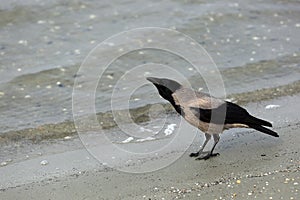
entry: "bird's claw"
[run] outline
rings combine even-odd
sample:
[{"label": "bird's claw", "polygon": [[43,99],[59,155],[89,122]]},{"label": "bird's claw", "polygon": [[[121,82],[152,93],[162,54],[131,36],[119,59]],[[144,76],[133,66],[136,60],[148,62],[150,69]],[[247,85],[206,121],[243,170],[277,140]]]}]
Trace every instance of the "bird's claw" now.
[{"label": "bird's claw", "polygon": [[214,157],[220,155],[219,153],[215,153],[211,154],[213,153],[208,153],[208,154],[202,157],[199,157],[194,160],[206,160],[212,157]]},{"label": "bird's claw", "polygon": [[192,153],[188,156],[193,157],[198,157],[199,156],[199,152],[195,152],[197,153]]}]

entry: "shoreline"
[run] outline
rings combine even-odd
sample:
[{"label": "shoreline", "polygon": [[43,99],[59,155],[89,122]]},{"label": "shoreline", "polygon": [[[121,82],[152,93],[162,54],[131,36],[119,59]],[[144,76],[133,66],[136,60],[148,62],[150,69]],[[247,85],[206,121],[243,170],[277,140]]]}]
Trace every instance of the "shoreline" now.
[{"label": "shoreline", "polygon": [[[73,136],[77,134],[77,132],[73,121],[66,121],[56,124],[46,124],[39,126],[35,128],[29,128],[15,131],[11,131],[5,132],[0,135],[0,143],[4,143],[15,142],[21,140],[27,140],[36,143],[46,140],[57,139],[62,139],[68,136]],[[298,95],[300,92],[300,81],[291,82],[293,83],[272,88],[265,88],[258,90],[247,92],[228,95],[227,99],[231,99],[232,100],[240,105],[245,105],[251,103],[257,103],[270,100],[292,95]],[[149,121],[149,115],[148,117],[149,110],[153,104],[148,104],[144,106],[131,109],[131,113],[133,121],[137,123],[143,123]],[[113,120],[112,112],[109,111],[104,113],[97,113],[98,120],[102,122],[101,126],[103,130],[116,128],[117,126]],[[168,114],[172,114],[173,110],[170,104],[166,103],[158,103],[158,105],[162,105]],[[119,112],[123,112],[121,109]]]}]

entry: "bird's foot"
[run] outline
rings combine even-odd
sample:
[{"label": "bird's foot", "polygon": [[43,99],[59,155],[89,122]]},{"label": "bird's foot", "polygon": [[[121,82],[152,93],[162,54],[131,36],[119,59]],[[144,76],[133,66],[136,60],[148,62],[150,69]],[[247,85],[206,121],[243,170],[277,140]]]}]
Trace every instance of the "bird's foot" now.
[{"label": "bird's foot", "polygon": [[197,153],[192,153],[188,156],[193,157],[198,157],[200,153],[201,152],[195,152]]},{"label": "bird's foot", "polygon": [[200,151],[193,153],[192,153],[188,156],[193,157],[197,157],[203,154],[207,154],[210,152],[201,150]]},{"label": "bird's foot", "polygon": [[202,157],[199,157],[195,159],[197,160],[206,160],[212,157],[214,157],[220,155],[219,153],[208,153],[208,154]]},{"label": "bird's foot", "polygon": [[195,152],[197,153],[192,153],[191,152],[190,157],[198,157],[199,156],[199,152]]}]

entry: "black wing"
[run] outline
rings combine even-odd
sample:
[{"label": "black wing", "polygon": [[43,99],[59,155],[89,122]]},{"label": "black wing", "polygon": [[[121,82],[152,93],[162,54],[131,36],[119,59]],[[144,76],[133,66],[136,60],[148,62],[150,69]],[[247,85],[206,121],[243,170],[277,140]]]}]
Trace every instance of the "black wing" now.
[{"label": "black wing", "polygon": [[272,126],[270,123],[252,116],[243,108],[236,104],[229,102],[225,102],[225,103],[220,105],[219,107],[212,109],[204,109],[197,107],[191,107],[191,108],[194,112],[194,113],[200,120],[208,123],[223,124],[230,124],[239,123],[248,125],[253,124],[268,126]]},{"label": "black wing", "polygon": [[197,107],[191,107],[191,108],[194,112],[194,113],[200,120],[208,123],[221,124],[227,124],[240,123],[249,115],[247,111],[239,106],[235,104],[229,102],[225,102],[225,103],[220,105],[219,107],[212,109],[204,109]]}]

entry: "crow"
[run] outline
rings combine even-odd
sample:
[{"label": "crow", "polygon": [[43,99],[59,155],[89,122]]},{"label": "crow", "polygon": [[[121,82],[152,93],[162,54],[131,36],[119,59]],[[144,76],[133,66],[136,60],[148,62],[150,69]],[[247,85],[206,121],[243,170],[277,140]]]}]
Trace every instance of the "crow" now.
[{"label": "crow", "polygon": [[[211,157],[219,155],[219,153],[212,153],[220,139],[219,135],[225,130],[232,128],[251,128],[275,137],[280,137],[277,133],[265,127],[272,127],[271,123],[253,116],[248,113],[247,110],[238,105],[209,95],[205,93],[195,91],[192,89],[185,87],[173,80],[162,78],[147,77],[147,80],[151,82],[157,89],[161,97],[170,102],[176,111],[189,123],[204,132],[206,138],[202,146],[198,152],[192,153],[191,152],[190,157],[197,157],[196,160],[206,160]],[[215,143],[207,155],[201,156],[206,145],[211,138],[212,135]]]}]

